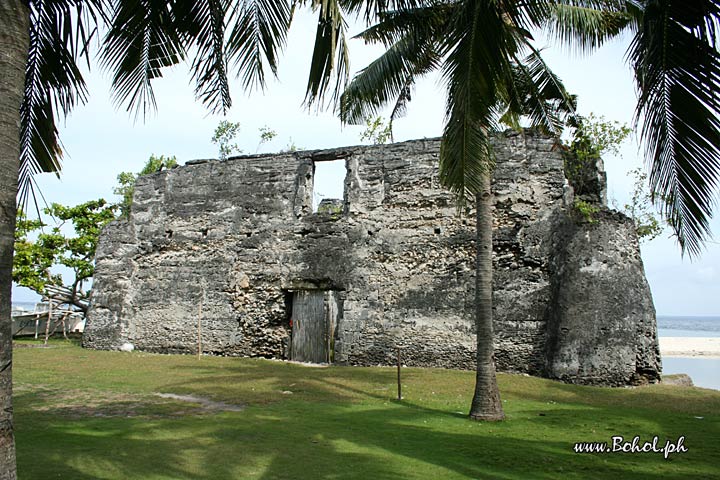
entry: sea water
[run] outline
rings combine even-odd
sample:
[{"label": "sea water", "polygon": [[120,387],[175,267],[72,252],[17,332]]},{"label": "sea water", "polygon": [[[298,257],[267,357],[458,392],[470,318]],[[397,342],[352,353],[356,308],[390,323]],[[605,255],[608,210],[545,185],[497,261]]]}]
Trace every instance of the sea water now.
[{"label": "sea water", "polygon": [[[662,357],[663,374],[685,373],[691,377],[695,386],[720,390],[720,359],[711,359],[696,357]],[[672,316],[658,315],[657,320],[659,337],[720,337],[720,316]]]},{"label": "sea water", "polygon": [[657,315],[658,333],[660,337],[720,337],[720,316],[677,316]]}]

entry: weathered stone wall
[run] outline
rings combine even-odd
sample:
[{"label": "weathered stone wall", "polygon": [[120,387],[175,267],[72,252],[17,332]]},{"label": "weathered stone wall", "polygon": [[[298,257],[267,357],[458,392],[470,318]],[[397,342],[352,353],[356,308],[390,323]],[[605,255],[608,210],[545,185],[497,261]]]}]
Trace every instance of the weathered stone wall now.
[{"label": "weathered stone wall", "polygon": [[[402,347],[407,365],[474,368],[474,228],[472,215],[458,216],[452,196],[439,186],[437,168],[439,141],[434,139],[387,145],[230,158],[227,162],[202,161],[138,179],[130,221],[112,223],[103,233],[98,250],[94,293],[83,345],[113,350],[126,341],[145,351],[191,353],[197,348],[197,320],[201,304],[203,348],[206,353],[287,358],[290,332],[289,292],[305,289],[336,290],[340,313],[334,339],[334,361],[354,365],[392,364],[395,347]],[[617,214],[603,214],[596,223],[572,216],[572,191],[563,174],[563,159],[552,139],[525,133],[504,135],[496,140],[494,241],[496,360],[500,369],[547,375],[569,381],[620,384],[658,378],[659,364],[654,312],[634,234],[626,219]],[[331,207],[323,213],[312,213],[314,162],[344,158],[347,172],[342,213]]]},{"label": "weathered stone wall", "polygon": [[609,378],[615,378],[614,384],[641,383],[644,378],[655,378],[659,368],[659,358],[654,309],[645,277],[632,221],[620,213],[604,211],[597,214],[591,223],[578,223],[577,219],[564,217],[554,232],[555,253],[550,264],[553,291],[547,314],[548,326],[548,351],[546,374],[573,383],[606,384]]}]

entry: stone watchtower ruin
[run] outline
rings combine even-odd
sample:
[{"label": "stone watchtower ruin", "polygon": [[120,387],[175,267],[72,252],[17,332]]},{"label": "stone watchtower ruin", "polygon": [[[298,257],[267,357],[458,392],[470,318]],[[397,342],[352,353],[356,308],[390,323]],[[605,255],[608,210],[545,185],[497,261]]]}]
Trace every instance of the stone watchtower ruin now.
[{"label": "stone watchtower ruin", "polygon": [[[99,241],[93,298],[83,342],[89,348],[116,349],[128,341],[141,351],[195,354],[200,330],[202,351],[209,354],[268,357],[358,365],[390,364],[399,346],[408,365],[474,369],[474,224],[472,215],[459,215],[452,197],[438,182],[438,138],[391,144],[193,161],[182,167],[139,178],[129,220],[108,224]],[[527,132],[502,134],[494,140],[497,162],[494,177],[494,316],[496,359],[499,369],[547,376],[577,383],[621,385],[658,380],[660,370],[655,314],[632,222],[619,213],[604,210],[587,220],[573,208],[574,191],[564,174],[562,153],[552,139]],[[312,198],[316,163],[340,158],[345,162],[344,198],[313,213]],[[595,202],[604,196],[603,172],[593,171],[599,185]]]}]

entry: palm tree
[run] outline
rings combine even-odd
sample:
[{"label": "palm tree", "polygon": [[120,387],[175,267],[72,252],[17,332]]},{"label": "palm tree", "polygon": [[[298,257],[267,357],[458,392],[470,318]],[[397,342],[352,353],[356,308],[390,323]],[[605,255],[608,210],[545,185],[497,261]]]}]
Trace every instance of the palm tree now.
[{"label": "palm tree", "polygon": [[359,35],[366,40],[385,43],[388,51],[355,77],[340,99],[340,115],[344,122],[356,123],[373,114],[388,102],[394,101],[391,120],[402,114],[411,96],[411,89],[417,78],[437,69],[442,71],[448,94],[445,128],[440,151],[440,181],[456,193],[460,205],[474,199],[476,210],[476,313],[477,360],[476,385],[469,417],[476,420],[502,420],[504,416],[495,374],[492,317],[492,227],[490,178],[494,159],[489,134],[498,129],[499,119],[517,126],[520,116],[528,116],[532,126],[549,133],[558,133],[563,123],[562,114],[574,111],[574,100],[544,62],[529,33],[529,27],[540,24],[549,13],[547,6],[518,7],[500,2],[468,1],[464,2],[432,2],[418,8],[384,13],[380,22]]},{"label": "palm tree", "polygon": [[589,51],[628,30],[635,34],[627,55],[635,71],[639,95],[636,122],[646,143],[652,189],[674,229],[683,252],[697,255],[707,235],[720,168],[720,96],[720,57],[717,50],[718,2],[712,0],[685,2],[674,0],[635,1],[597,0],[570,0],[515,2],[479,0],[444,1],[435,0],[378,14],[379,22],[359,35],[368,42],[382,42],[388,50],[356,76],[340,98],[339,111],[344,122],[357,123],[393,102],[391,120],[403,114],[417,78],[440,68],[447,91],[446,121],[441,145],[440,180],[456,194],[461,204],[475,197],[477,217],[476,319],[478,341],[477,380],[470,416],[475,419],[495,420],[504,418],[495,379],[492,339],[492,255],[489,182],[493,156],[488,136],[500,119],[516,123],[519,116],[528,115],[531,125],[558,132],[558,109],[572,108],[572,101],[533,45],[532,30],[548,29],[557,39]]},{"label": "palm tree", "polygon": [[112,86],[116,102],[139,116],[155,106],[152,80],[162,76],[162,69],[189,59],[196,97],[212,111],[226,111],[231,105],[228,70],[236,70],[245,89],[264,85],[266,69],[276,74],[278,54],[285,41],[291,18],[291,1],[265,0],[173,0],[0,0],[0,355],[0,480],[16,478],[11,406],[11,328],[10,315],[11,279],[16,199],[24,204],[33,194],[32,175],[41,172],[59,172],[62,152],[55,123],[56,113],[68,114],[76,104],[86,102],[89,95],[77,62],[84,60],[90,66],[91,46],[101,24],[108,29],[101,43],[100,60],[113,74]]},{"label": "palm tree", "polygon": [[11,372],[12,360],[12,348],[10,315],[11,275],[15,220],[15,207],[19,162],[19,140],[20,136],[19,111],[22,102],[25,71],[29,40],[29,17],[26,4],[22,0],[0,2],[0,160],[1,164],[0,169],[0,480],[15,480],[15,455],[12,425],[12,406],[11,402],[12,384]]}]

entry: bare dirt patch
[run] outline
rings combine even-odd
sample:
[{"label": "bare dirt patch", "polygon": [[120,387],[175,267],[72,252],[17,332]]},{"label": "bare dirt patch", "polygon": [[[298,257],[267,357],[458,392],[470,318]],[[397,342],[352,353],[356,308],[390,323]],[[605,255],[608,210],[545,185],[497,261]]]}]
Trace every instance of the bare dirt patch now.
[{"label": "bare dirt patch", "polygon": [[32,394],[33,398],[30,407],[33,411],[49,413],[69,418],[124,417],[162,418],[216,413],[222,411],[241,411],[245,406],[228,404],[190,395],[162,394],[140,394],[106,391],[73,389],[64,391],[53,389],[40,385],[16,385],[16,393]]},{"label": "bare dirt patch", "polygon": [[245,407],[242,405],[236,405],[215,401],[202,397],[190,395],[182,395],[170,393],[157,393],[156,396],[167,399],[171,399],[190,403],[199,404],[204,409],[210,411],[242,411]]}]

